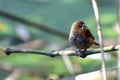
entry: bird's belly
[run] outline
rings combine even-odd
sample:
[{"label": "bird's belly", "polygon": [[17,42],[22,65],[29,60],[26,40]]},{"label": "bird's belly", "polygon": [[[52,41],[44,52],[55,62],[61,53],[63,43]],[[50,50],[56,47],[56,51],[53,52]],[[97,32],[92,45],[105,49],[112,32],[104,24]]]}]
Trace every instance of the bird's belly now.
[{"label": "bird's belly", "polygon": [[81,49],[86,49],[90,47],[93,43],[94,42],[93,39],[84,37],[82,36],[78,36],[80,37],[72,37],[70,40],[70,44],[76,47],[77,48],[83,50]]}]

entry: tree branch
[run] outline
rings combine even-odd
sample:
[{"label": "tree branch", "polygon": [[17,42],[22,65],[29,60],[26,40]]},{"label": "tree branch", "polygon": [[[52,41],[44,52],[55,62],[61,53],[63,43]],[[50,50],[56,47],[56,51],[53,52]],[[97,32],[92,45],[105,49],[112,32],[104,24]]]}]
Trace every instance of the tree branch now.
[{"label": "tree branch", "polygon": [[96,20],[97,26],[98,35],[99,39],[99,42],[101,50],[101,54],[102,66],[102,76],[103,80],[107,80],[107,73],[106,68],[105,59],[103,47],[103,40],[102,31],[100,19],[99,12],[97,4],[97,1],[95,0],[91,0],[92,2],[93,7]]},{"label": "tree branch", "polygon": [[48,26],[36,23],[25,19],[11,14],[7,12],[0,10],[0,16],[6,17],[12,20],[16,21],[29,25],[33,26],[37,28],[39,28],[39,29],[51,34],[61,37],[65,39],[68,39],[68,34],[65,33],[60,31],[53,28],[48,27]]},{"label": "tree branch", "polygon": [[[66,51],[68,50],[64,51],[55,51],[47,52],[43,52],[39,50],[35,50],[21,49],[16,49],[8,48],[4,49],[0,48],[6,55],[9,55],[14,53],[18,54],[16,53],[21,53],[21,54],[23,53],[27,54],[25,53],[31,54],[29,53],[43,55],[53,57],[60,56],[66,54],[70,56],[78,56],[78,54],[76,54],[76,51]],[[117,46],[111,46],[105,47],[103,48],[104,52],[117,51],[118,49],[119,47],[120,49],[120,45],[115,45]],[[101,51],[101,49],[99,48],[95,49],[88,49],[86,53],[87,56],[93,54],[100,53]],[[82,50],[81,53],[82,55]],[[80,54],[80,53],[79,52],[79,54]]]},{"label": "tree branch", "polygon": [[[118,20],[118,44],[120,44],[120,0],[117,0],[118,2],[117,6],[118,5],[117,7],[118,13],[117,12],[118,18],[117,16]],[[118,66],[117,64],[118,68],[118,80],[120,80],[120,48],[119,48],[117,56],[117,60]]]}]

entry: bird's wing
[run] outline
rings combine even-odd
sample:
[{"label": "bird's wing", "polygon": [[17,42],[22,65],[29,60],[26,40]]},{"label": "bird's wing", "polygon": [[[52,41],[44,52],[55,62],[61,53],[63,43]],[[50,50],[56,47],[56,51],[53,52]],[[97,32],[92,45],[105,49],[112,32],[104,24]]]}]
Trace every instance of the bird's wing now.
[{"label": "bird's wing", "polygon": [[86,30],[86,36],[89,37],[91,37],[94,41],[94,38],[92,34],[88,28]]}]

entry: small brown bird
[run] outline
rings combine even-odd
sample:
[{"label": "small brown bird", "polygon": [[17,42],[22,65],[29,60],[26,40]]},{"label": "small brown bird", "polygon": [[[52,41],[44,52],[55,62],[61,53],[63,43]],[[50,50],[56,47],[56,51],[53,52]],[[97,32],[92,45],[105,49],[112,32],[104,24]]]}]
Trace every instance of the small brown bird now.
[{"label": "small brown bird", "polygon": [[75,47],[80,51],[82,50],[84,51],[80,53],[83,53],[78,56],[85,58],[83,57],[86,57],[86,53],[85,55],[86,50],[92,46],[93,44],[98,45],[100,45],[94,41],[94,38],[90,31],[87,27],[83,21],[75,21],[72,25],[69,36],[69,41],[70,45],[74,46]]}]

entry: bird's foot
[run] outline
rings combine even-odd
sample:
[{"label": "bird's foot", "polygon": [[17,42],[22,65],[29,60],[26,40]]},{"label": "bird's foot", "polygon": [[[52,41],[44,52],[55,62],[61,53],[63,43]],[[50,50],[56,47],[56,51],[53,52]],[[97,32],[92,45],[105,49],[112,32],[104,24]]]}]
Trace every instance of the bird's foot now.
[{"label": "bird's foot", "polygon": [[86,53],[87,50],[81,50],[77,49],[75,53],[76,53],[76,56],[81,56],[79,57],[85,58],[87,56]]}]

